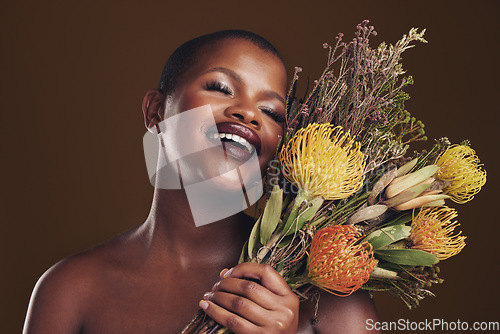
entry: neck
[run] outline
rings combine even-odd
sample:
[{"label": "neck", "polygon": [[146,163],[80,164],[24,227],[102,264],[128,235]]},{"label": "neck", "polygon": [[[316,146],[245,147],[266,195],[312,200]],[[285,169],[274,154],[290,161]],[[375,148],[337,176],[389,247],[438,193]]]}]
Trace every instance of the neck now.
[{"label": "neck", "polygon": [[197,227],[194,222],[186,194],[183,190],[164,190],[156,189],[150,214],[145,223],[140,229],[149,255],[153,255],[157,258],[175,262],[182,267],[199,266],[215,266],[222,267],[235,265],[240,255],[243,244],[247,240],[253,224],[253,220],[242,213],[205,225]]}]

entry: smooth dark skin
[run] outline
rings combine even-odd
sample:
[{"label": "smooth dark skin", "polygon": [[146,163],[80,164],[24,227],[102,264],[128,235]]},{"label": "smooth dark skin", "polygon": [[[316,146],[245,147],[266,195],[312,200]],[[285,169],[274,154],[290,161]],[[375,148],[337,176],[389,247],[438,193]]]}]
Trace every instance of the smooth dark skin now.
[{"label": "smooth dark skin", "polygon": [[[195,227],[185,193],[181,190],[164,190],[156,188],[150,215],[143,224],[90,250],[63,260],[48,270],[37,283],[32,296],[23,333],[41,334],[100,333],[178,333],[198,311],[200,299],[208,300],[207,314],[238,334],[253,333],[364,333],[366,319],[377,319],[373,304],[366,293],[360,292],[344,299],[323,292],[320,299],[316,325],[312,325],[315,301],[307,301],[300,304],[279,274],[269,266],[251,263],[237,264],[241,249],[249,235],[253,220],[241,213],[217,222],[199,227]],[[174,113],[207,104],[211,105],[216,122],[240,122],[256,131],[262,142],[262,151],[258,158],[263,171],[272,157],[283,127],[266,113],[262,107],[271,108],[281,113],[285,113],[285,105],[275,95],[285,98],[287,81],[284,66],[277,57],[247,41],[231,39],[220,42],[204,51],[204,57],[188,71],[172,96]],[[146,94],[143,105],[146,125],[149,129],[163,119],[165,95],[153,89]],[[218,80],[231,87],[233,95],[205,89],[207,80]],[[234,267],[227,278],[220,278],[221,269]],[[258,278],[262,285],[246,280],[241,277]],[[213,289],[214,293],[202,296]]]}]

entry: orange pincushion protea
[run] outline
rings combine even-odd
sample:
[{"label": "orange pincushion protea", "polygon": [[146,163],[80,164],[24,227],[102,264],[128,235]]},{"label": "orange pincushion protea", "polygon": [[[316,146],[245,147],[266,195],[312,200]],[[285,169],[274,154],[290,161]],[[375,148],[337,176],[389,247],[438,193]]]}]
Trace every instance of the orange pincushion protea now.
[{"label": "orange pincushion protea", "polygon": [[356,244],[362,235],[349,225],[334,225],[322,229],[315,234],[313,238],[307,265],[308,274],[313,284],[337,296],[347,296],[358,289],[367,281],[375,266],[377,261],[374,259],[371,245],[366,242],[360,244]]}]

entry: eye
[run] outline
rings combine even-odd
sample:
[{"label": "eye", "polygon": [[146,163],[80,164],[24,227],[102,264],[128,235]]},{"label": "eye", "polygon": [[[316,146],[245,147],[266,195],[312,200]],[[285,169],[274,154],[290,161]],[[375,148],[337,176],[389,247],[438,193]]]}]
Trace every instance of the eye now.
[{"label": "eye", "polygon": [[229,86],[218,81],[211,81],[206,83],[206,90],[213,91],[218,91],[224,94],[233,96],[232,95],[234,94],[232,90]]},{"label": "eye", "polygon": [[265,113],[278,123],[282,123],[286,121],[286,115],[278,112],[271,108],[265,107],[260,107],[259,109]]}]

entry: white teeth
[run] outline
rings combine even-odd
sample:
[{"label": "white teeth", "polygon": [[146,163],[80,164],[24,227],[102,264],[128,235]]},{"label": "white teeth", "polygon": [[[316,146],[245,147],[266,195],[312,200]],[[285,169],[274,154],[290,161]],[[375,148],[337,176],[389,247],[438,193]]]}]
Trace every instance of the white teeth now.
[{"label": "white teeth", "polygon": [[223,139],[224,138],[237,142],[242,145],[251,153],[253,148],[251,144],[245,139],[235,134],[217,133],[216,133],[212,135],[212,138],[216,139],[217,138]]}]

